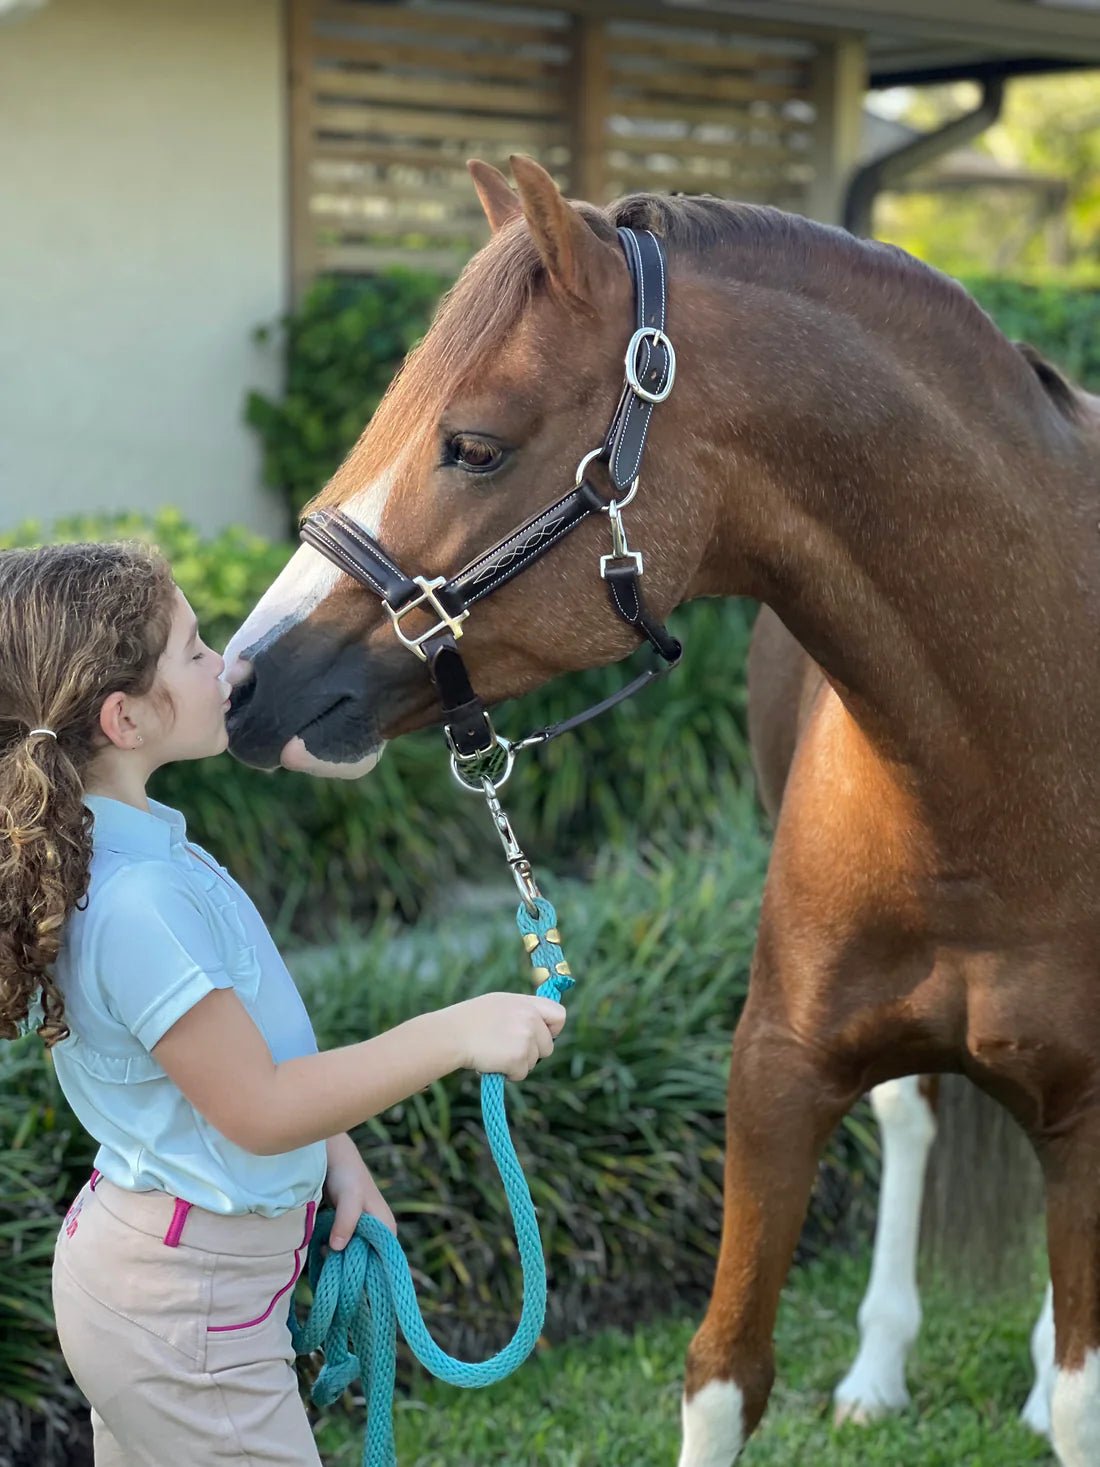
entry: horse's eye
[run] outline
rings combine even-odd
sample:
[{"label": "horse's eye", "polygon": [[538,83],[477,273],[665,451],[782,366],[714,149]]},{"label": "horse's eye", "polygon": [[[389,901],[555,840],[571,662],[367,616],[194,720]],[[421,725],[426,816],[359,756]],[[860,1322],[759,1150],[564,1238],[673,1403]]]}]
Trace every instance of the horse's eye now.
[{"label": "horse's eye", "polygon": [[483,474],[491,472],[499,467],[504,460],[505,452],[500,446],[486,439],[466,434],[457,434],[450,438],[447,444],[447,461],[469,472]]}]

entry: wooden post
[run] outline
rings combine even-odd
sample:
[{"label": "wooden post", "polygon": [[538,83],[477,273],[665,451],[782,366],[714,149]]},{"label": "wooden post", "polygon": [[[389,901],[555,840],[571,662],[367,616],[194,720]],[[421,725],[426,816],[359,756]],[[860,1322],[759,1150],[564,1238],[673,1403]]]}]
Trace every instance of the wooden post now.
[{"label": "wooden post", "polygon": [[597,203],[605,202],[605,158],[608,141],[606,133],[610,81],[607,63],[605,25],[603,21],[586,15],[576,15],[571,24],[573,71],[573,84],[569,100],[570,114],[570,195]]},{"label": "wooden post", "polygon": [[806,214],[820,221],[835,224],[841,222],[845,190],[860,157],[863,101],[867,85],[866,39],[861,35],[839,35],[835,41],[822,44],[812,64],[811,98],[817,117],[813,155],[814,177],[807,191]]},{"label": "wooden post", "polygon": [[288,86],[289,220],[291,305],[297,306],[316,273],[315,227],[310,214],[310,170],[313,131],[312,112],[312,87],[313,13],[315,0],[288,0]]}]

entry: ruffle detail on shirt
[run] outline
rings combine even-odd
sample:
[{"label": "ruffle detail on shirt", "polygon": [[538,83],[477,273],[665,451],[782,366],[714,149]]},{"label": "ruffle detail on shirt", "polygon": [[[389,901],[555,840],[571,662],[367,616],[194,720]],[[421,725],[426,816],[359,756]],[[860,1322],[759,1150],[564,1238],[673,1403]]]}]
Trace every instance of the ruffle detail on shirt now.
[{"label": "ruffle detail on shirt", "polygon": [[[261,968],[255,944],[250,943],[237,904],[237,899],[229,881],[228,872],[201,847],[191,843],[194,850],[200,851],[204,859],[200,862],[189,857],[190,866],[201,884],[205,898],[214,921],[226,971],[232,977],[234,990],[244,999],[253,999],[258,991],[261,975]],[[206,865],[207,860],[217,867],[217,872]]]},{"label": "ruffle detail on shirt", "polygon": [[129,1084],[164,1078],[164,1070],[147,1050],[124,1055],[105,1052],[86,1042],[76,1032],[72,1032],[57,1048],[64,1048],[68,1059],[99,1080],[121,1084]]}]

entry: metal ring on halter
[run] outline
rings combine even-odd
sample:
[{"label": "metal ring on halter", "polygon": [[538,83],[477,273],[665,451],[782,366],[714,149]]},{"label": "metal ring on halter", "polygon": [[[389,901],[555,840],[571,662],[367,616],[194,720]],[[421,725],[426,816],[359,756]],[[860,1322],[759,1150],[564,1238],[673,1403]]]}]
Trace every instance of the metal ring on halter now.
[{"label": "metal ring on halter", "polygon": [[[601,512],[610,513],[616,508],[620,509],[630,503],[637,493],[640,476],[636,476],[631,485],[626,495],[620,499],[613,499],[600,506]],[[583,481],[589,463],[603,455],[606,450],[602,446],[585,454],[578,466],[575,479],[575,488],[579,488]]]},{"label": "metal ring on halter", "polygon": [[[676,354],[670,339],[663,331],[655,327],[642,327],[634,332],[628,345],[624,360],[627,382],[636,395],[651,403],[660,403],[667,399],[675,382],[676,370]],[[643,341],[651,341],[654,347],[661,347],[666,353],[668,360],[668,380],[655,392],[642,386],[637,369],[637,352]]]},{"label": "metal ring on halter", "polygon": [[[510,776],[515,763],[515,747],[501,735],[496,734],[494,748],[468,756],[462,756],[452,750],[450,762],[452,773],[459,784],[469,791],[481,794],[484,790],[484,783],[487,779],[494,789],[502,788]],[[498,779],[482,773],[478,766],[496,756],[498,750],[504,755],[503,772]],[[461,765],[468,765],[468,775],[462,772]]]},{"label": "metal ring on halter", "polygon": [[575,488],[579,488],[584,480],[588,466],[592,461],[601,457],[606,451],[603,445],[586,453],[578,464],[575,477]]}]

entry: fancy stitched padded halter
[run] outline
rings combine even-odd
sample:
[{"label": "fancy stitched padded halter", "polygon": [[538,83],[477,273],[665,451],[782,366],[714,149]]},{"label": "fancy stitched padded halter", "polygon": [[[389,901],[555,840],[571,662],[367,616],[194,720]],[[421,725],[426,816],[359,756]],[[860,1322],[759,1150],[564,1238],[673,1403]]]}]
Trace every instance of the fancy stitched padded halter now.
[{"label": "fancy stitched padded halter", "polygon": [[[676,665],[683,651],[679,642],[647,610],[641,588],[643,556],[628,546],[621,514],[637,492],[640,467],[653,408],[669,396],[675,380],[676,356],[666,332],[667,298],[665,262],[661,244],[652,232],[617,229],[632,280],[637,323],[625,355],[625,383],[603,444],[580,459],[573,489],[450,578],[406,575],[363,527],[339,510],[321,509],[304,518],[299,537],[380,598],[400,641],[425,664],[442,705],[444,729],[456,775],[474,790],[481,786],[463,777],[463,764],[473,772],[496,750],[503,751],[510,771],[514,750],[539,744],[579,726],[629,697]],[[599,560],[614,611],[646,638],[662,660],[597,705],[513,744],[499,737],[480,698],[475,693],[457,643],[472,606],[531,565],[594,512],[609,514],[613,549]],[[594,462],[605,464],[614,497],[606,501],[585,475]],[[409,635],[401,623],[417,608],[438,619],[420,635]]]}]

